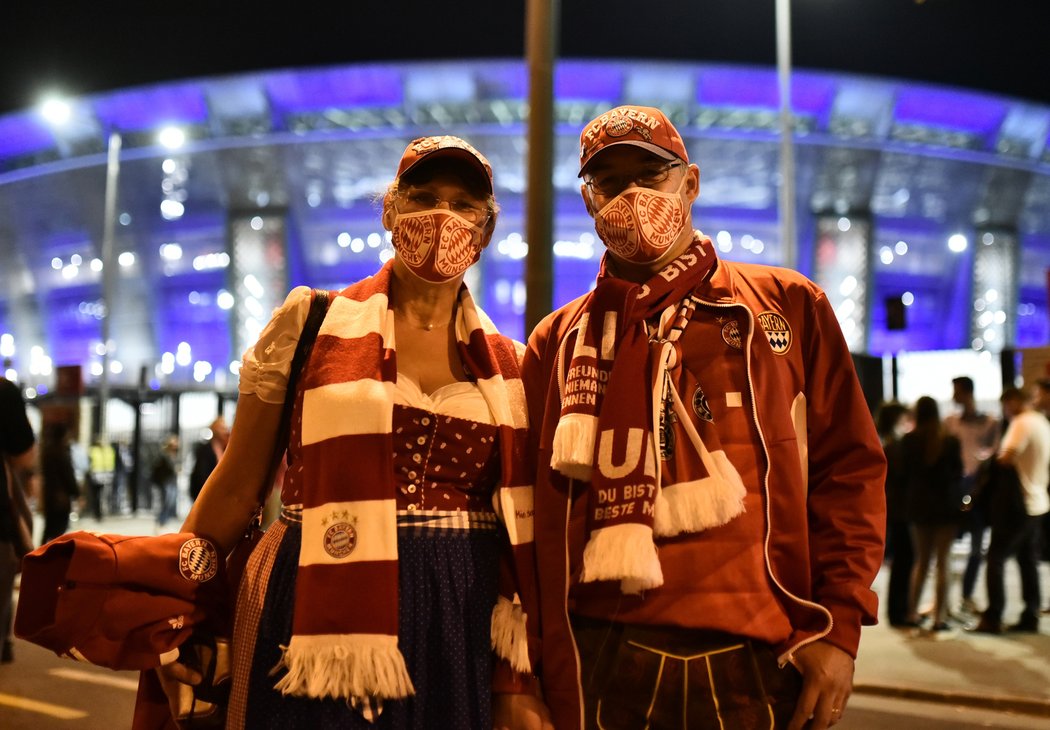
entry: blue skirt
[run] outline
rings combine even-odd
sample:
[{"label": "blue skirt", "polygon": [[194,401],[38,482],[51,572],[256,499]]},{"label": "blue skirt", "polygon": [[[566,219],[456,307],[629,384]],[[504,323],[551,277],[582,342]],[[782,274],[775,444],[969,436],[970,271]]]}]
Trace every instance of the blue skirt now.
[{"label": "blue skirt", "polygon": [[[399,642],[416,694],[403,700],[384,700],[379,716],[371,723],[345,700],[284,696],[272,688],[285,671],[272,672],[281,659],[281,647],[290,641],[302,524],[282,518],[283,535],[275,552],[261,608],[244,703],[244,727],[253,730],[257,728],[359,728],[363,730],[489,730],[491,726],[491,687],[493,667],[490,632],[492,610],[496,601],[501,544],[494,514],[471,520],[471,529],[435,526],[444,522],[429,514],[404,513],[398,517]],[[368,586],[347,587],[345,601],[368,601]]]}]

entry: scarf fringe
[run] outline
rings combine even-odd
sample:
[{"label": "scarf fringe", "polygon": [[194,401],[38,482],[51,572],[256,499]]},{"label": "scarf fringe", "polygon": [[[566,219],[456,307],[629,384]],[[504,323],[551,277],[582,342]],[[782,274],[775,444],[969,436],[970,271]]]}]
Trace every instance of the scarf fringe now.
[{"label": "scarf fringe", "polygon": [[716,466],[710,477],[694,482],[681,483],[662,488],[657,494],[654,507],[654,533],[660,537],[671,537],[684,533],[692,533],[723,525],[745,512],[744,501],[746,490],[740,477],[722,451],[710,453]]},{"label": "scarf fringe", "polygon": [[582,573],[579,580],[584,583],[605,580],[621,580],[621,591],[635,593],[662,585],[663,577],[651,527],[638,523],[624,523],[593,531],[584,549]]},{"label": "scarf fringe", "polygon": [[561,416],[555,431],[552,447],[551,467],[570,478],[586,481],[590,481],[593,470],[593,460],[595,440],[597,435],[597,416],[580,413],[570,413]]},{"label": "scarf fringe", "polygon": [[499,657],[508,661],[513,669],[520,673],[531,673],[531,663],[529,658],[526,628],[526,616],[520,603],[508,599],[504,596],[499,596],[491,616],[491,636],[492,648]]},{"label": "scarf fringe", "polygon": [[283,694],[321,699],[326,698],[376,697],[398,699],[414,694],[414,689],[396,638],[376,635],[318,636],[293,636],[288,646],[284,647],[281,661],[277,668],[285,667],[288,673],[276,683],[275,688]]}]

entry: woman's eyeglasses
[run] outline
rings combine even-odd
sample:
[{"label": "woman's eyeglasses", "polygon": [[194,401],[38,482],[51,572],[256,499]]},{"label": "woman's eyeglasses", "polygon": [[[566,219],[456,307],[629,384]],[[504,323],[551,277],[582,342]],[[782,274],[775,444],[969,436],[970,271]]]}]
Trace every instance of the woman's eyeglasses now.
[{"label": "woman's eyeglasses", "polygon": [[668,179],[671,170],[683,164],[680,160],[667,163],[647,165],[626,172],[602,171],[595,175],[586,177],[584,183],[592,192],[608,198],[617,196],[633,183],[639,187],[652,188]]},{"label": "woman's eyeglasses", "polygon": [[404,192],[399,193],[397,197],[403,202],[402,209],[407,212],[419,212],[438,208],[442,203],[446,204],[449,210],[474,224],[478,224],[486,220],[490,215],[490,210],[466,199],[445,200],[425,190],[418,190],[410,189]]}]

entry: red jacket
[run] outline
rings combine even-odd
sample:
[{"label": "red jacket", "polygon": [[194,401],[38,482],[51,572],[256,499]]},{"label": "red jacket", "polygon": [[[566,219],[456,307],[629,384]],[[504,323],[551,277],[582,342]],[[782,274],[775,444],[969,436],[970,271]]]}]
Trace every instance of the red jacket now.
[{"label": "red jacket", "polygon": [[144,536],[106,535],[79,531],[60,536],[24,557],[19,599],[14,625],[16,635],[63,656],[118,670],[141,670],[154,668],[174,659],[180,646],[198,626],[228,637],[229,610],[225,566],[211,541],[191,533]]},{"label": "red jacket", "polygon": [[[737,367],[736,380],[747,385],[742,402],[753,404],[746,429],[715,419],[721,442],[751,492],[760,496],[764,511],[765,542],[762,550],[765,572],[791,625],[775,648],[785,662],[800,645],[823,638],[855,656],[862,624],[876,623],[877,598],[870,587],[882,562],[885,518],[884,487],[885,459],[835,314],[820,288],[796,272],[785,269],[720,261],[714,274],[694,291],[698,306],[689,327],[711,336],[712,331],[737,350],[734,357],[684,350],[683,360],[704,357],[710,373]],[[561,410],[556,377],[559,345],[578,320],[588,299],[587,294],[546,317],[531,335],[522,370],[533,431],[530,446],[537,465],[535,542],[540,585],[541,677],[545,696],[559,730],[579,725],[582,701],[577,658],[568,621],[569,592],[578,569],[584,541],[582,511],[579,486],[550,468],[552,436]],[[667,581],[693,567],[662,564]],[[685,604],[680,624],[704,628]]]}]

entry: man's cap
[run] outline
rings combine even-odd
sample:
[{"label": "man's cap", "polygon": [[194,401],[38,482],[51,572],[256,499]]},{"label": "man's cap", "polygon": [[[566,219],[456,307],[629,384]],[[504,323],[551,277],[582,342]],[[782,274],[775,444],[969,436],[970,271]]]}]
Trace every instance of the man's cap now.
[{"label": "man's cap", "polygon": [[653,107],[627,105],[615,108],[598,116],[583,128],[580,138],[580,171],[578,176],[582,176],[584,169],[598,152],[614,145],[627,144],[643,148],[665,160],[680,159],[688,164],[688,155],[682,138],[678,131],[662,111]]},{"label": "man's cap", "polygon": [[472,163],[485,180],[487,192],[493,194],[493,177],[490,163],[478,150],[461,138],[450,135],[443,135],[418,138],[409,143],[401,158],[396,176],[400,178],[421,163],[443,157],[459,159]]}]

